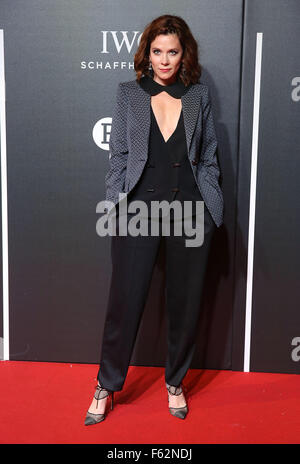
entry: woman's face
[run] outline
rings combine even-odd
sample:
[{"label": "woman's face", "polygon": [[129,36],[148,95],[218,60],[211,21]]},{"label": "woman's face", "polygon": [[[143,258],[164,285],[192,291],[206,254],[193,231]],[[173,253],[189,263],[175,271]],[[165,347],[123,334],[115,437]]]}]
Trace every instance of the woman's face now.
[{"label": "woman's face", "polygon": [[176,80],[176,75],[180,67],[183,53],[183,50],[178,37],[177,34],[172,34],[164,35],[162,34],[157,36],[150,46],[150,54],[149,58],[154,72],[153,79],[162,85],[168,85]]}]

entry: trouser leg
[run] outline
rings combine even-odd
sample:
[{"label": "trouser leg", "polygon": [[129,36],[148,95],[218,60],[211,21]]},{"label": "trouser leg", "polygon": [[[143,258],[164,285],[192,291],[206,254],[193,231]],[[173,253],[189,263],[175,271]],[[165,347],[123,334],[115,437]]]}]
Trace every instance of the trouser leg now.
[{"label": "trouser leg", "polygon": [[208,255],[213,234],[216,227],[205,205],[204,214],[205,228],[203,245],[199,247],[185,247],[185,236],[174,236],[166,237],[166,299],[167,321],[168,349],[165,373],[165,380],[169,385],[179,386],[185,375],[190,365],[196,345],[197,325],[199,318]]},{"label": "trouser leg", "polygon": [[107,312],[104,327],[100,366],[97,377],[100,383],[104,388],[115,391],[121,390],[123,386],[127,373],[136,337],[145,305],[160,242],[160,236],[133,237],[129,236],[113,236],[111,240],[112,273]]}]

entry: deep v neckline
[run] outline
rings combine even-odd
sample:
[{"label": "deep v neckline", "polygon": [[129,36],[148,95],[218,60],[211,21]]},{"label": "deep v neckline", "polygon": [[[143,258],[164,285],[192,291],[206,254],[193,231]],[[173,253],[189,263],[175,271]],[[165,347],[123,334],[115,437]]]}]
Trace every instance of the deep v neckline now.
[{"label": "deep v neckline", "polygon": [[178,119],[177,122],[176,126],[174,130],[167,140],[165,140],[163,135],[161,131],[158,123],[154,112],[151,104],[150,103],[150,107],[156,124],[159,132],[165,144],[167,144],[171,138],[172,138],[178,127],[181,118],[182,116],[183,110],[181,107],[181,111]]}]

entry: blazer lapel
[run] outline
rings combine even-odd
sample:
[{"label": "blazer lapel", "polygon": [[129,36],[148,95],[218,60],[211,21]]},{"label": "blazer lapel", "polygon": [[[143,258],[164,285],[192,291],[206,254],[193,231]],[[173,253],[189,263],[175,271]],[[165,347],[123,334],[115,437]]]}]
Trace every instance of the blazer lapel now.
[{"label": "blazer lapel", "polygon": [[184,123],[186,135],[188,155],[190,157],[194,156],[190,151],[191,142],[195,129],[198,118],[200,106],[200,100],[199,95],[197,95],[196,87],[192,86],[182,97],[182,105],[183,109]]},{"label": "blazer lapel", "polygon": [[[200,99],[197,93],[196,87],[192,86],[181,98],[182,102],[182,106],[188,153],[189,158],[193,158],[193,154],[190,151],[191,142],[198,118],[200,106]],[[138,91],[132,100],[132,104],[134,112],[138,121],[144,146],[145,153],[148,153],[148,144],[150,129],[151,118],[150,117],[150,112],[151,96],[138,85],[137,81],[136,83]]]}]

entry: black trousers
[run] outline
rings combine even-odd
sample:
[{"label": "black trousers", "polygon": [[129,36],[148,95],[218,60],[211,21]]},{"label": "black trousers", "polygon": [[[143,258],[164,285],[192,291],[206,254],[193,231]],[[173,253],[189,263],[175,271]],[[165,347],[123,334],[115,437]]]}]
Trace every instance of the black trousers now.
[{"label": "black trousers", "polygon": [[208,254],[212,236],[216,226],[205,204],[204,209],[204,243],[198,247],[185,247],[185,240],[192,237],[170,235],[148,236],[112,236],[111,243],[112,272],[107,312],[104,327],[100,366],[97,377],[101,386],[114,392],[121,390],[125,381],[138,330],[145,305],[161,240],[165,240],[166,285],[165,292],[166,299],[168,350],[165,368],[165,381],[170,385],[179,386],[190,365],[195,347],[197,334],[196,330],[200,311]]}]

